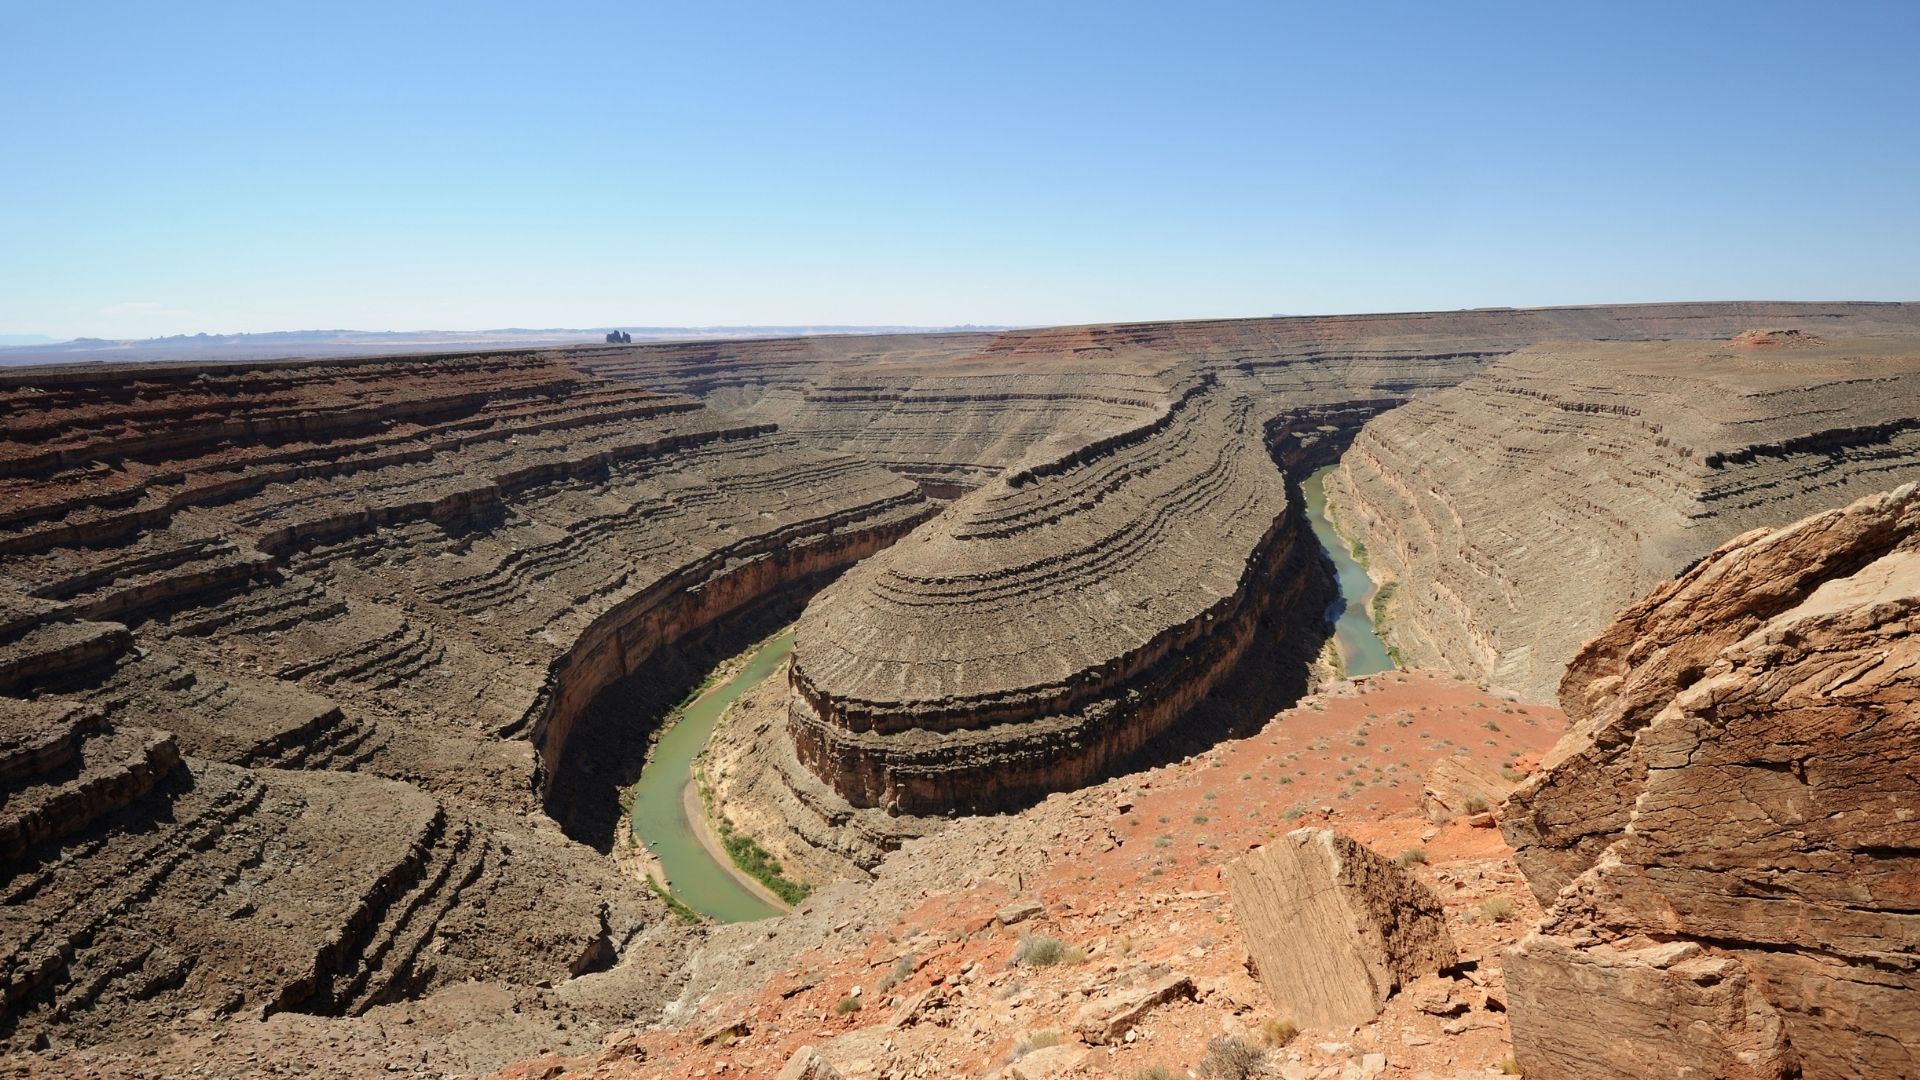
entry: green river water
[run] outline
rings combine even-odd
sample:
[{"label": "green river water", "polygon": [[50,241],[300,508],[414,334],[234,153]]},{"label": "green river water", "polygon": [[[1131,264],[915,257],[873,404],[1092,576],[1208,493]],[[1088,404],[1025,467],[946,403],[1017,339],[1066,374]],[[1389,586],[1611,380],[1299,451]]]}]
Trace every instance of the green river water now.
[{"label": "green river water", "polygon": [[1312,531],[1335,565],[1340,596],[1329,613],[1335,621],[1334,640],[1346,675],[1350,677],[1392,670],[1394,665],[1371,620],[1371,606],[1376,587],[1366,570],[1354,557],[1346,542],[1334,528],[1327,512],[1324,479],[1332,466],[1315,472],[1302,483]]},{"label": "green river water", "polygon": [[739,696],[779,669],[793,649],[791,630],[763,644],[742,670],[723,684],[710,690],[686,709],[677,723],[660,738],[634,789],[631,822],[635,837],[659,857],[668,880],[665,884],[676,898],[721,922],[736,922],[767,918],[783,911],[743,885],[729,868],[717,862],[693,833],[683,798],[694,760],[705,746],[721,714]]},{"label": "green river water", "polygon": [[[779,915],[781,910],[741,883],[729,867],[717,862],[695,836],[683,799],[694,761],[705,746],[721,714],[739,696],[779,669],[793,649],[793,635],[790,631],[763,644],[737,674],[695,701],[660,739],[634,790],[631,825],[636,837],[660,858],[672,894],[693,908],[723,922],[749,921]],[[1323,468],[1301,484],[1314,534],[1335,564],[1341,597],[1329,614],[1335,619],[1335,643],[1348,677],[1391,670],[1394,666],[1369,617],[1375,584],[1333,527],[1326,511]]]}]

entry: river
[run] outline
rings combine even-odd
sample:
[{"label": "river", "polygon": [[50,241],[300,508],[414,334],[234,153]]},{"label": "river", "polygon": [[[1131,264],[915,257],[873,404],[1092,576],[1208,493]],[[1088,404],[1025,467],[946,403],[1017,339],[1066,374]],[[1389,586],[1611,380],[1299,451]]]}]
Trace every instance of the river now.
[{"label": "river", "polygon": [[[791,630],[763,644],[738,673],[696,699],[659,741],[634,790],[631,823],[635,836],[661,860],[672,895],[697,910],[721,922],[749,921],[780,915],[782,910],[742,884],[730,867],[718,863],[694,833],[686,806],[699,806],[698,798],[684,798],[694,761],[705,746],[719,718],[736,698],[781,668],[794,646]],[[1334,528],[1327,514],[1323,468],[1302,482],[1312,530],[1336,567],[1340,596],[1328,613],[1335,623],[1334,640],[1346,675],[1355,676],[1391,670],[1394,666],[1370,619],[1375,583]]]},{"label": "river", "polygon": [[685,804],[699,805],[699,799],[683,799],[694,761],[708,741],[720,716],[734,700],[780,668],[792,650],[794,638],[791,630],[763,644],[740,671],[725,682],[708,690],[685,710],[676,724],[660,738],[633,791],[631,823],[634,835],[660,859],[670,892],[679,900],[721,922],[751,921],[781,914],[783,910],[761,897],[738,880],[730,867],[719,864],[695,835]]},{"label": "river", "polygon": [[1375,583],[1334,527],[1327,511],[1324,480],[1330,466],[1312,473],[1301,485],[1312,530],[1336,568],[1340,596],[1328,611],[1335,624],[1334,640],[1345,674],[1350,677],[1392,670],[1394,665],[1372,622],[1371,607],[1376,591]]}]

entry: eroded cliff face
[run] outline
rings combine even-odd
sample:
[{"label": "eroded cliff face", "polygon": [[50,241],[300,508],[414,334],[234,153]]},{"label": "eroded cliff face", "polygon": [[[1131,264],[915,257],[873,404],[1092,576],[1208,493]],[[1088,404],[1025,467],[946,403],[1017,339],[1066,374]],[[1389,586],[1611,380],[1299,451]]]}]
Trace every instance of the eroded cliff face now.
[{"label": "eroded cliff face", "polygon": [[349,1012],[468,977],[554,980],[605,963],[664,911],[602,858],[533,816],[566,755],[573,718],[594,694],[684,635],[798,581],[833,572],[898,538],[933,510],[911,482],[845,455],[810,449],[762,424],[715,416],[695,400],[590,378],[550,355],[493,354],[438,359],[12,372],[0,381],[0,696],[11,717],[4,821],[9,956],[2,1040],[95,1039],[200,1007]]},{"label": "eroded cliff face", "polygon": [[1299,586],[1298,513],[1279,470],[1266,453],[1251,400],[1202,378],[1167,403],[1156,420],[1053,460],[1022,469],[962,500],[909,541],[863,564],[814,600],[797,629],[790,729],[800,760],[853,804],[909,814],[992,810],[1087,782],[1120,762],[1193,706],[1244,651],[1266,606]]},{"label": "eroded cliff face", "polygon": [[1398,583],[1384,630],[1409,663],[1439,665],[1547,699],[1580,643],[1603,628],[1612,614],[1732,536],[1759,526],[1778,525],[1920,475],[1920,339],[1893,336],[1774,350],[1708,343],[1537,346],[1511,355],[1455,387],[1425,396],[1366,424],[1328,483],[1329,499],[1343,528],[1364,542],[1375,569]]},{"label": "eroded cliff face", "polygon": [[[875,805],[994,806],[1086,781],[1206,696],[1231,690],[1234,657],[1297,626],[1257,627],[1304,579],[1278,469],[1329,462],[1367,420],[1474,379],[1512,351],[1547,340],[1724,338],[1753,325],[1804,329],[1834,342],[1916,326],[1915,306],[1709,304],[1136,324],[973,334],[702,343],[379,360],[15,371],[0,377],[0,864],[7,952],[0,1050],[129,1036],[236,1015],[352,1014],[404,999],[416,1032],[506,1028],[493,1057],[590,1042],[596,1022],[652,1016],[681,984],[689,933],[665,926],[660,905],[540,814],[613,792],[569,791],[566,764],[582,758],[580,711],[610,681],[649,673],[665,645],[803,590],[893,542],[958,496],[926,541],[881,556],[814,644],[823,678],[791,719],[827,775]],[[1856,349],[1855,397],[1831,390],[1820,348],[1766,336],[1758,390],[1731,376],[1709,388],[1751,408],[1714,414],[1731,436],[1681,440],[1701,454],[1630,474],[1667,484],[1691,466],[1734,478],[1705,514],[1745,528],[1795,484],[1837,500],[1858,475],[1906,467],[1906,377]],[[854,819],[823,784],[798,782],[791,794],[832,830]],[[1585,547],[1692,557],[1632,524]],[[384,1022],[314,1021],[315,1048],[342,1029],[385,1046]],[[1587,857],[1545,817],[1536,852]],[[859,844],[874,861],[898,834],[875,824]],[[1531,575],[1523,593],[1552,596],[1558,576]],[[1477,544],[1500,526],[1466,518]],[[1554,408],[1582,424],[1614,415]],[[783,742],[782,775],[804,772]]]},{"label": "eroded cliff face", "polygon": [[1550,902],[1544,920],[1505,960],[1516,1056],[1527,1075],[1546,1078],[1669,1075],[1780,1077],[1907,1076],[1920,1070],[1920,1019],[1911,1007],[1919,990],[1920,781],[1912,767],[1920,732],[1920,491],[1909,485],[1777,530],[1744,534],[1630,609],[1577,657],[1562,694],[1576,725],[1505,808],[1502,821],[1535,890]]}]

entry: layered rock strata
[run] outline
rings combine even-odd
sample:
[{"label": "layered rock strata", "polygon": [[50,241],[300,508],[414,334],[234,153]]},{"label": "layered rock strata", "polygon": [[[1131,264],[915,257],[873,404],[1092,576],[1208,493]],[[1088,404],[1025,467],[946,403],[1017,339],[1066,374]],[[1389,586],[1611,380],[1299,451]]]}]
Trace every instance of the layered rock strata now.
[{"label": "layered rock strata", "polygon": [[906,543],[864,563],[814,599],[795,632],[790,729],[800,760],[854,805],[910,814],[991,810],[1086,782],[1125,759],[1204,696],[1244,650],[1266,605],[1296,585],[1285,565],[1297,556],[1297,507],[1263,445],[1252,399],[1199,379],[1166,405],[1156,420],[1056,459],[1019,470],[961,500]]},{"label": "layered rock strata", "polygon": [[1235,916],[1253,963],[1280,1013],[1319,1029],[1347,1028],[1374,1020],[1393,993],[1420,976],[1433,974],[1458,962],[1458,949],[1447,928],[1445,908],[1433,891],[1400,867],[1333,829],[1299,829],[1225,866],[1225,876]]},{"label": "layered rock strata", "polygon": [[[204,1005],[338,1012],[486,973],[533,982],[609,962],[622,940],[665,912],[597,855],[522,816],[553,797],[575,719],[595,694],[682,637],[799,582],[820,579],[899,537],[934,510],[911,482],[848,456],[811,449],[763,424],[718,416],[692,399],[594,379],[548,354],[493,354],[465,358],[10,372],[0,379],[0,702],[23,710],[5,807],[2,934],[57,943],[10,982],[5,1038],[102,1038],[126,1024]],[[139,868],[139,886],[107,908],[98,884]],[[124,933],[66,924],[117,909]],[[263,915],[266,895],[305,905],[299,916]],[[138,941],[178,939],[193,947],[160,959]],[[308,873],[301,866],[331,859],[368,871]],[[232,985],[204,972],[252,971]]]},{"label": "layered rock strata", "polygon": [[1920,475],[1920,338],[1834,340],[1785,350],[1702,343],[1539,346],[1512,355],[1452,388],[1425,396],[1369,422],[1328,482],[1329,499],[1343,529],[1363,542],[1376,572],[1399,583],[1388,611],[1386,636],[1410,662],[1440,665],[1546,699],[1578,646],[1623,606],[1733,536],[1757,526],[1778,525]]},{"label": "layered rock strata", "polygon": [[1515,1053],[1526,1075],[1546,1078],[1667,1075],[1782,1077],[1906,1076],[1920,1071],[1920,928],[1914,916],[1920,872],[1920,783],[1910,765],[1920,737],[1920,492],[1912,484],[1776,530],[1744,534],[1634,606],[1577,657],[1563,696],[1576,725],[1508,806],[1507,823],[1536,892],[1552,899],[1544,919],[1506,958]]},{"label": "layered rock strata", "polygon": [[816,447],[859,454],[926,483],[928,493],[946,499],[1028,459],[1042,460],[1146,419],[1182,374],[1203,371],[1255,380],[1269,416],[1300,417],[1311,411],[1330,418],[1296,426],[1302,436],[1338,453],[1360,421],[1421,393],[1453,385],[1516,349],[1546,341],[1720,339],[1757,325],[1835,337],[1920,331],[1920,306],[1908,304],[1707,303],[1461,311],[1118,324],[1014,330],[992,334],[858,335],[567,350],[580,367],[609,378],[696,396],[736,417],[769,422]]}]

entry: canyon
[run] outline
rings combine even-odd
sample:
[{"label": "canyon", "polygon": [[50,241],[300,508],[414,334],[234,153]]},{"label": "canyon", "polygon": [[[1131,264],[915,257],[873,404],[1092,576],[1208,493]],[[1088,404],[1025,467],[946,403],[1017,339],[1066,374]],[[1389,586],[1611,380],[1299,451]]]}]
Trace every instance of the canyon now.
[{"label": "canyon", "polygon": [[[1411,849],[1430,828],[1458,857],[1423,869],[1457,919],[1494,893],[1547,920],[1502,964],[1519,920],[1454,929],[1483,972],[1506,968],[1503,1004],[1468,1041],[1489,1062],[1508,1039],[1529,1074],[1558,1075],[1548,1044],[1570,1007],[1541,989],[1597,966],[1599,951],[1686,940],[1737,963],[1757,1061],[1899,1066],[1861,1017],[1906,993],[1895,821],[1831,866],[1832,836],[1792,849],[1817,872],[1890,883],[1869,902],[1805,900],[1854,930],[1816,957],[1728,927],[1715,875],[1682,811],[1729,797],[1714,776],[1838,774],[1817,756],[1773,763],[1762,736],[1697,703],[1753,699],[1752,716],[1839,722],[1773,679],[1826,687],[1829,668],[1899,644],[1911,492],[1856,502],[1920,478],[1920,305],[1731,303],[1454,312],[606,346],[297,361],[20,368],[0,372],[0,803],[6,950],[0,1072],[248,1075],[321,1055],[335,1076],[386,1068],[469,1076],[549,1053],[561,1068],[647,1077],[714,1067],[721,1050],[686,1033],[725,1014],[798,999],[827,1016],[869,960],[924,938],[900,984],[941,996],[1002,942],[969,920],[1039,891],[1058,933],[1120,940],[1069,854],[1126,862],[1129,887],[1233,933],[1214,903],[1175,891],[1222,894],[1220,845],[1268,843],[1304,816]],[[771,923],[685,925],[636,869],[619,800],[662,720],[713,663],[792,621],[793,661],[722,718],[717,803],[821,890]],[[1342,682],[1327,662],[1334,584],[1299,485],[1326,467],[1326,516],[1381,582],[1381,633],[1409,673]],[[909,1019],[867,1034],[856,1008],[749,1045],[767,1075],[822,1031],[846,1075],[891,1075],[907,1041],[933,1061],[961,1028]],[[1416,815],[1418,778],[1450,749],[1487,756],[1476,776],[1532,769],[1491,829]],[[1204,951],[1203,997],[1246,1021],[1260,1005],[1232,976],[1234,948],[1183,929],[1140,971]],[[1847,670],[1856,724],[1902,711],[1910,681]],[[1872,989],[1836,1020],[1812,992],[1774,994],[1818,963]],[[1296,798],[1262,765],[1271,753],[1306,754]],[[1153,827],[1138,821],[1150,782],[1182,792]],[[1604,968],[1615,989],[1668,978],[1636,960]],[[1686,927],[1655,923],[1661,889],[1695,904]],[[1332,735],[1370,748],[1359,788]],[[1732,755],[1719,774],[1692,764],[1704,745]],[[1146,934],[1152,902],[1115,917]],[[1346,727],[1302,740],[1332,709]]]}]

